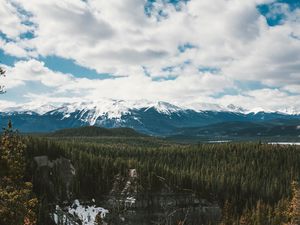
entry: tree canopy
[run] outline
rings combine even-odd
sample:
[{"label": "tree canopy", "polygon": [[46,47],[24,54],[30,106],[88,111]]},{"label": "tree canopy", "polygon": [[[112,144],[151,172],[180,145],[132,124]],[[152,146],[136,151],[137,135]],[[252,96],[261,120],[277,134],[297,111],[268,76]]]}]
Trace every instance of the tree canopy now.
[{"label": "tree canopy", "polygon": [[11,121],[5,130],[0,140],[0,224],[6,225],[10,224],[21,225],[25,224],[28,225],[32,225],[36,224],[36,219],[35,208],[37,204],[37,199],[33,196],[32,189],[32,183],[25,180],[25,167],[26,163],[24,153],[26,146],[19,135],[14,131],[13,131]]}]

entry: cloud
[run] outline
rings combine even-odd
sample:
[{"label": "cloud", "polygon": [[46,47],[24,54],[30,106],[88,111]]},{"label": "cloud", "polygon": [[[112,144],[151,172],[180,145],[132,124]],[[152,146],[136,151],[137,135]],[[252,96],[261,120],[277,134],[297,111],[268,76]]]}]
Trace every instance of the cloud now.
[{"label": "cloud", "polygon": [[[300,9],[294,9],[283,3],[276,3],[272,0],[251,0],[247,1],[233,0],[217,0],[213,2],[192,0],[175,5],[162,0],[151,3],[144,0],[106,0],[57,0],[49,1],[31,0],[14,0],[14,5],[5,0],[0,5],[4,15],[1,26],[1,32],[13,39],[1,38],[0,47],[7,54],[22,58],[9,71],[12,75],[4,81],[9,89],[22,85],[27,85],[29,81],[39,82],[47,88],[56,88],[43,95],[54,98],[69,98],[71,94],[76,97],[88,98],[107,97],[131,99],[142,98],[157,99],[175,102],[190,101],[210,101],[224,104],[237,102],[248,107],[263,104],[263,102],[271,108],[279,107],[280,102],[275,97],[282,100],[283,96],[289,99],[288,103],[295,105],[295,97],[299,92],[300,79],[299,75],[300,63]],[[109,73],[116,78],[103,80],[81,78],[68,74],[51,71],[40,60],[40,56],[46,57],[52,55],[71,60],[84,67],[94,69],[99,73]],[[252,81],[261,84],[265,89],[257,87],[250,91],[238,85],[237,81],[243,82]],[[275,26],[269,26],[267,19],[278,14],[284,15],[283,19]],[[269,4],[269,15],[262,15],[256,7],[260,4]],[[27,32],[34,34],[29,38],[21,38]],[[31,98],[40,96],[29,92],[26,96]],[[229,96],[228,89],[238,94]],[[187,47],[182,52],[182,46],[193,46]],[[21,13],[20,8],[28,13]],[[32,23],[23,23],[28,20]],[[265,98],[271,93],[270,98]]]},{"label": "cloud", "polygon": [[[188,70],[186,76],[181,76],[177,79],[171,80],[153,81],[151,77],[144,76],[142,71],[136,71],[136,76],[121,77],[113,79],[97,79],[77,78],[71,75],[53,71],[45,67],[44,63],[33,59],[25,61],[19,61],[12,67],[6,67],[7,75],[3,80],[6,87],[9,93],[17,89],[21,89],[25,87],[25,92],[21,94],[30,101],[41,102],[43,98],[48,99],[63,99],[68,98],[74,100],[94,100],[100,98],[119,98],[132,100],[136,100],[142,98],[154,100],[163,100],[173,102],[184,101],[188,100],[192,97],[197,95],[208,96],[216,92],[214,90],[223,90],[231,86],[232,82],[224,77],[219,75],[203,74],[201,76],[195,75]],[[43,86],[42,88],[36,88],[36,85]]]},{"label": "cloud", "polygon": [[17,104],[13,102],[10,101],[0,100],[0,108],[3,109],[4,109],[17,106]]},{"label": "cloud", "polygon": [[44,63],[33,59],[26,61],[19,61],[12,67],[5,67],[7,76],[3,78],[3,82],[7,90],[18,87],[25,84],[30,81],[39,82],[45,86],[58,88],[66,83],[71,82],[73,78],[72,75],[59,73],[58,72],[54,72],[45,67],[44,68]]},{"label": "cloud", "polygon": [[26,15],[22,14],[18,11],[18,9],[13,3],[13,1],[7,1],[5,0],[0,2],[0,12],[1,16],[0,25],[0,31],[7,36],[7,38],[15,39],[19,37],[19,35],[26,32],[31,30],[29,26],[25,25],[26,24],[22,23],[28,19]]},{"label": "cloud", "polygon": [[268,111],[269,110],[284,112],[300,112],[300,101],[299,103],[300,94],[294,95],[290,95],[284,91],[277,89],[263,89],[245,92],[243,95],[234,95],[236,96],[229,95],[225,95],[219,100],[224,103],[230,104],[235,101],[235,104],[245,108],[246,109],[252,109],[256,108]]}]

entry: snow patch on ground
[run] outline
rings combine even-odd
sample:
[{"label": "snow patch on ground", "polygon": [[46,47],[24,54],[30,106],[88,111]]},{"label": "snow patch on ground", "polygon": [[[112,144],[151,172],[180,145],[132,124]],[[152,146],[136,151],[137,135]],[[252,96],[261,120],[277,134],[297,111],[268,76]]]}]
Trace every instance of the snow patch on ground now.
[{"label": "snow patch on ground", "polygon": [[95,205],[89,206],[84,206],[80,204],[79,200],[75,200],[72,206],[68,208],[68,212],[72,215],[77,216],[81,220],[83,224],[88,225],[94,225],[95,221],[97,215],[100,214],[101,218],[105,218],[106,214],[110,212],[109,211],[101,207],[96,207]]},{"label": "snow patch on ground", "polygon": [[125,200],[125,206],[130,206],[131,207],[134,203],[135,205],[136,199],[134,197],[127,197]]},{"label": "snow patch on ground", "polygon": [[[105,218],[106,214],[110,213],[109,212],[108,210],[101,207],[97,207],[94,205],[89,206],[87,205],[81,205],[79,200],[75,200],[74,203],[65,210],[62,210],[67,213],[65,214],[59,213],[59,211],[62,212],[61,208],[57,205],[56,207],[56,211],[53,215],[53,219],[56,224],[60,224],[60,222],[67,223],[69,221],[67,217],[76,219],[77,217],[82,223],[80,224],[85,225],[93,225],[95,224],[96,216],[99,214],[102,219]],[[62,216],[59,218],[58,214]]]}]

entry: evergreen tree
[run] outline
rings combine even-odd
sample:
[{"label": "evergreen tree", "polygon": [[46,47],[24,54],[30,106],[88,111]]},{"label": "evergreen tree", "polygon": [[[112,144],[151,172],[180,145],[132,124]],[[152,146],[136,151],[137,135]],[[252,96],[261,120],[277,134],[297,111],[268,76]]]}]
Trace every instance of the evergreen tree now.
[{"label": "evergreen tree", "polygon": [[226,199],[224,206],[223,205],[222,216],[222,220],[221,225],[229,225],[233,224],[233,213],[232,204],[227,200]]},{"label": "evergreen tree", "polygon": [[300,223],[300,187],[298,182],[294,181],[292,183],[292,199],[291,199],[289,215],[290,219],[290,225],[299,225]]},{"label": "evergreen tree", "polygon": [[104,224],[102,218],[101,219],[101,214],[100,213],[96,215],[95,221],[95,225],[103,225]]},{"label": "evergreen tree", "polygon": [[18,136],[12,128],[11,122],[10,121],[8,127],[5,131],[0,141],[0,186],[0,225],[32,225],[36,224],[35,208],[37,204],[37,199],[33,197],[32,190],[32,184],[29,182],[24,182],[25,166],[25,159],[24,154],[25,146],[20,136]]},{"label": "evergreen tree", "polygon": [[[165,178],[170,186],[182,189],[192,189],[199,197],[212,201],[217,201],[222,208],[222,224],[244,224],[277,225],[289,222],[286,213],[289,205],[290,191],[290,182],[300,177],[300,146],[282,146],[252,143],[233,143],[213,145],[209,144],[195,145],[180,145],[140,138],[129,139],[124,137],[112,138],[57,137],[53,138],[32,137],[27,139],[28,153],[30,158],[40,155],[46,155],[53,159],[63,156],[71,160],[76,170],[73,189],[75,196],[86,198],[96,198],[100,199],[111,190],[116,174],[127,174],[128,168],[136,168],[139,173],[139,177],[142,187],[149,192],[158,192],[162,188],[157,176]],[[50,204],[53,199],[49,199]]]}]

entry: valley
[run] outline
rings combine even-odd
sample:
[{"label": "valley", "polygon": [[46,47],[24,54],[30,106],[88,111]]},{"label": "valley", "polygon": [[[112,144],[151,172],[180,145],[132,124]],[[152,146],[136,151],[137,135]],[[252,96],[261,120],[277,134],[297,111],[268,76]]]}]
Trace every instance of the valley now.
[{"label": "valley", "polygon": [[[42,206],[42,211],[53,212],[55,205],[71,204],[76,199],[90,207],[94,204],[109,211],[102,221],[109,224],[128,224],[132,225],[145,224],[175,224],[187,217],[186,224],[199,224],[201,218],[201,224],[238,224],[243,219],[262,224],[279,224],[278,221],[288,221],[283,211],[288,210],[290,197],[292,193],[291,182],[299,177],[300,148],[295,145],[272,145],[255,142],[237,143],[178,144],[161,139],[144,135],[132,137],[130,130],[127,137],[124,132],[118,133],[113,129],[109,136],[91,135],[96,130],[92,127],[87,127],[60,131],[46,135],[26,137],[28,159],[31,160],[35,157],[45,156],[52,162],[58,162],[64,159],[69,160],[75,171],[68,190],[65,185],[66,163],[56,166],[50,177],[40,180],[41,174],[36,174],[33,184],[35,193],[44,199],[46,205]],[[186,205],[179,206],[175,203],[182,201],[192,201]],[[34,169],[31,173],[35,174],[39,170]]]}]

